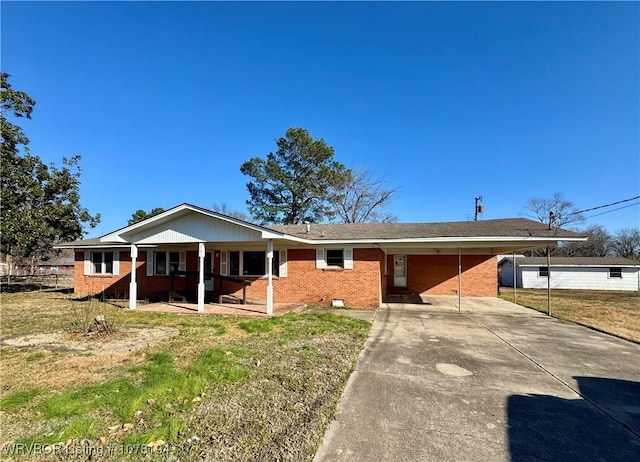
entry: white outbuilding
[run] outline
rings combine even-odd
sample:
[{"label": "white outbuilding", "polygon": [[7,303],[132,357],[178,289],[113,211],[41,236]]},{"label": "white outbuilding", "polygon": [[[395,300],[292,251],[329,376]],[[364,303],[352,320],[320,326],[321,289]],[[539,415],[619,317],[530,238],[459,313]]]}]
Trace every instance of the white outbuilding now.
[{"label": "white outbuilding", "polygon": [[[560,289],[616,290],[636,291],[640,290],[640,262],[623,258],[595,257],[550,257],[550,282],[551,288]],[[518,288],[547,289],[548,274],[547,259],[543,257],[525,257],[516,255],[515,260],[516,282]],[[514,287],[514,256],[502,256],[499,260],[499,275],[500,285],[504,287]]]}]

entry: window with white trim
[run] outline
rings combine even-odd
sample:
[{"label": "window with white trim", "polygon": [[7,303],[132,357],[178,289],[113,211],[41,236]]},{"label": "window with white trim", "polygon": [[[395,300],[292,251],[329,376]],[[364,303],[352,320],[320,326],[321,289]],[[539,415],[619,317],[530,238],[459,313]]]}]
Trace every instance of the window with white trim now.
[{"label": "window with white trim", "polygon": [[85,251],[84,274],[87,275],[119,275],[119,251]]},{"label": "window with white trim", "polygon": [[186,251],[149,251],[147,261],[147,275],[149,276],[153,275],[158,276],[170,275],[172,271],[185,271],[186,267]]},{"label": "window with white trim", "polygon": [[354,262],[353,261],[353,248],[342,248],[338,249],[316,249],[316,269],[353,269]]},{"label": "window with white trim", "polygon": [[113,274],[113,252],[92,252],[91,255],[92,270],[92,274]]},{"label": "window with white trim", "polygon": [[609,268],[609,278],[622,278],[622,268],[620,267],[613,267]]},{"label": "window with white trim", "polygon": [[548,267],[544,266],[542,266],[538,268],[538,276],[541,277],[548,277],[549,275],[549,271]]},{"label": "window with white trim", "polygon": [[[228,251],[229,276],[263,276],[267,274],[267,263],[268,259],[265,251]],[[278,277],[281,273],[281,258],[280,253],[285,251],[274,251],[272,261],[272,275]],[[223,266],[227,263],[222,261],[221,268],[224,275],[224,270]],[[286,265],[286,253],[282,263]],[[224,260],[224,256],[221,258]]]}]

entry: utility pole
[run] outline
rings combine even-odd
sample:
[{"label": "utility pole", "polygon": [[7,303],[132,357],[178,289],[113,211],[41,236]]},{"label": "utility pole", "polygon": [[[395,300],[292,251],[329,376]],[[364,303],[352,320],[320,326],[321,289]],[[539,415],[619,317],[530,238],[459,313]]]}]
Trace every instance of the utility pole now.
[{"label": "utility pole", "polygon": [[475,204],[474,221],[477,221],[478,219],[478,215],[479,213],[483,213],[483,207],[480,203],[482,200],[482,196],[479,196],[475,198]]}]

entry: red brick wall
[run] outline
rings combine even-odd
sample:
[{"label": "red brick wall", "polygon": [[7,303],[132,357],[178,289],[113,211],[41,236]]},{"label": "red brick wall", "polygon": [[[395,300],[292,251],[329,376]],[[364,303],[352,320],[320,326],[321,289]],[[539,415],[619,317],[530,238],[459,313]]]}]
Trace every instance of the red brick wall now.
[{"label": "red brick wall", "polygon": [[[95,295],[103,293],[107,296],[119,298],[128,298],[131,279],[130,275],[132,266],[130,251],[119,251],[119,276],[84,275],[84,251],[75,252],[74,279],[74,293],[81,295]],[[166,297],[171,285],[171,276],[160,276],[146,277],[146,262],[147,256],[145,251],[140,251],[136,263],[136,278],[138,285],[138,298],[145,298]],[[195,293],[197,289],[197,277],[174,277],[174,290],[184,292],[188,289]],[[187,270],[193,270],[197,269],[197,252],[187,252]]]},{"label": "red brick wall", "polygon": [[[315,268],[315,249],[288,249],[288,277],[274,278],[274,302],[295,302],[328,305],[332,299],[343,299],[348,306],[365,307],[378,307],[388,288],[393,286],[393,255],[387,255],[389,275],[384,275],[384,253],[378,249],[354,249],[354,270],[324,270]],[[458,256],[430,256],[409,255],[407,260],[408,266],[408,289],[415,293],[446,294],[456,294],[458,289]],[[120,265],[119,276],[84,275],[84,252],[76,252],[74,279],[75,293],[96,295],[103,292],[109,296],[124,298],[128,297],[131,267],[130,251],[120,251]],[[495,256],[463,256],[462,294],[472,296],[497,296],[497,261]],[[166,297],[171,283],[171,276],[146,277],[146,252],[140,251],[137,261],[138,298]],[[174,277],[174,290],[190,294],[194,299],[197,289],[198,276]],[[247,297],[255,300],[266,301],[267,277],[259,278],[248,278],[254,281],[247,289]],[[187,271],[198,271],[197,251],[187,251]],[[223,292],[241,296],[242,292],[240,285],[224,282]],[[219,258],[214,259],[215,272],[219,272]]]},{"label": "red brick wall", "polygon": [[[417,294],[428,294],[441,295],[458,294],[458,255],[407,255],[407,290]],[[490,255],[462,255],[462,275],[461,279],[462,295],[473,296],[497,296],[497,257]],[[393,287],[393,255],[388,255],[389,270],[388,287]]]},{"label": "red brick wall", "polygon": [[[381,301],[381,263],[384,254],[378,249],[354,249],[354,268],[343,270],[315,269],[315,249],[289,249],[287,253],[288,276],[280,278],[273,277],[274,297],[274,302],[290,302],[311,303],[325,306],[330,304],[332,299],[342,299],[347,306],[362,307],[378,307]],[[247,297],[264,301],[266,297],[267,277],[253,278],[253,284],[247,288]],[[237,290],[236,295],[241,295],[241,290]]]},{"label": "red brick wall", "polygon": [[[102,293],[110,297],[124,298],[128,298],[131,268],[131,260],[129,251],[119,251],[119,257],[120,261],[119,266],[119,276],[84,275],[84,251],[75,251],[74,267],[74,293],[81,295],[94,295]],[[139,268],[136,276],[140,277],[141,272]],[[136,265],[138,269],[141,263],[139,260]]]}]

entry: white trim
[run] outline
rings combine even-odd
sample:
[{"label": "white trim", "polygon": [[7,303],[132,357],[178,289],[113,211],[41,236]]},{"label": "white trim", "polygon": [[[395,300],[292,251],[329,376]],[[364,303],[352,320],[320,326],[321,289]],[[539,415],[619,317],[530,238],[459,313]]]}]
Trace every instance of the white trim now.
[{"label": "white trim", "polygon": [[92,271],[91,270],[91,252],[89,251],[84,251],[84,275],[91,275]]},{"label": "white trim", "polygon": [[118,251],[113,251],[112,271],[112,275],[117,276],[119,275],[120,260],[119,256],[120,252]]},{"label": "white trim", "polygon": [[343,268],[346,269],[353,269],[354,267],[354,260],[353,256],[354,253],[353,248],[348,247],[343,249]]},{"label": "white trim", "polygon": [[316,249],[316,269],[324,269],[326,266],[325,253],[325,249],[321,248],[317,248],[319,249]]},{"label": "white trim", "polygon": [[279,253],[280,262],[279,269],[279,276],[280,278],[284,278],[288,276],[288,270],[287,251],[286,249],[284,250],[280,250]]}]

